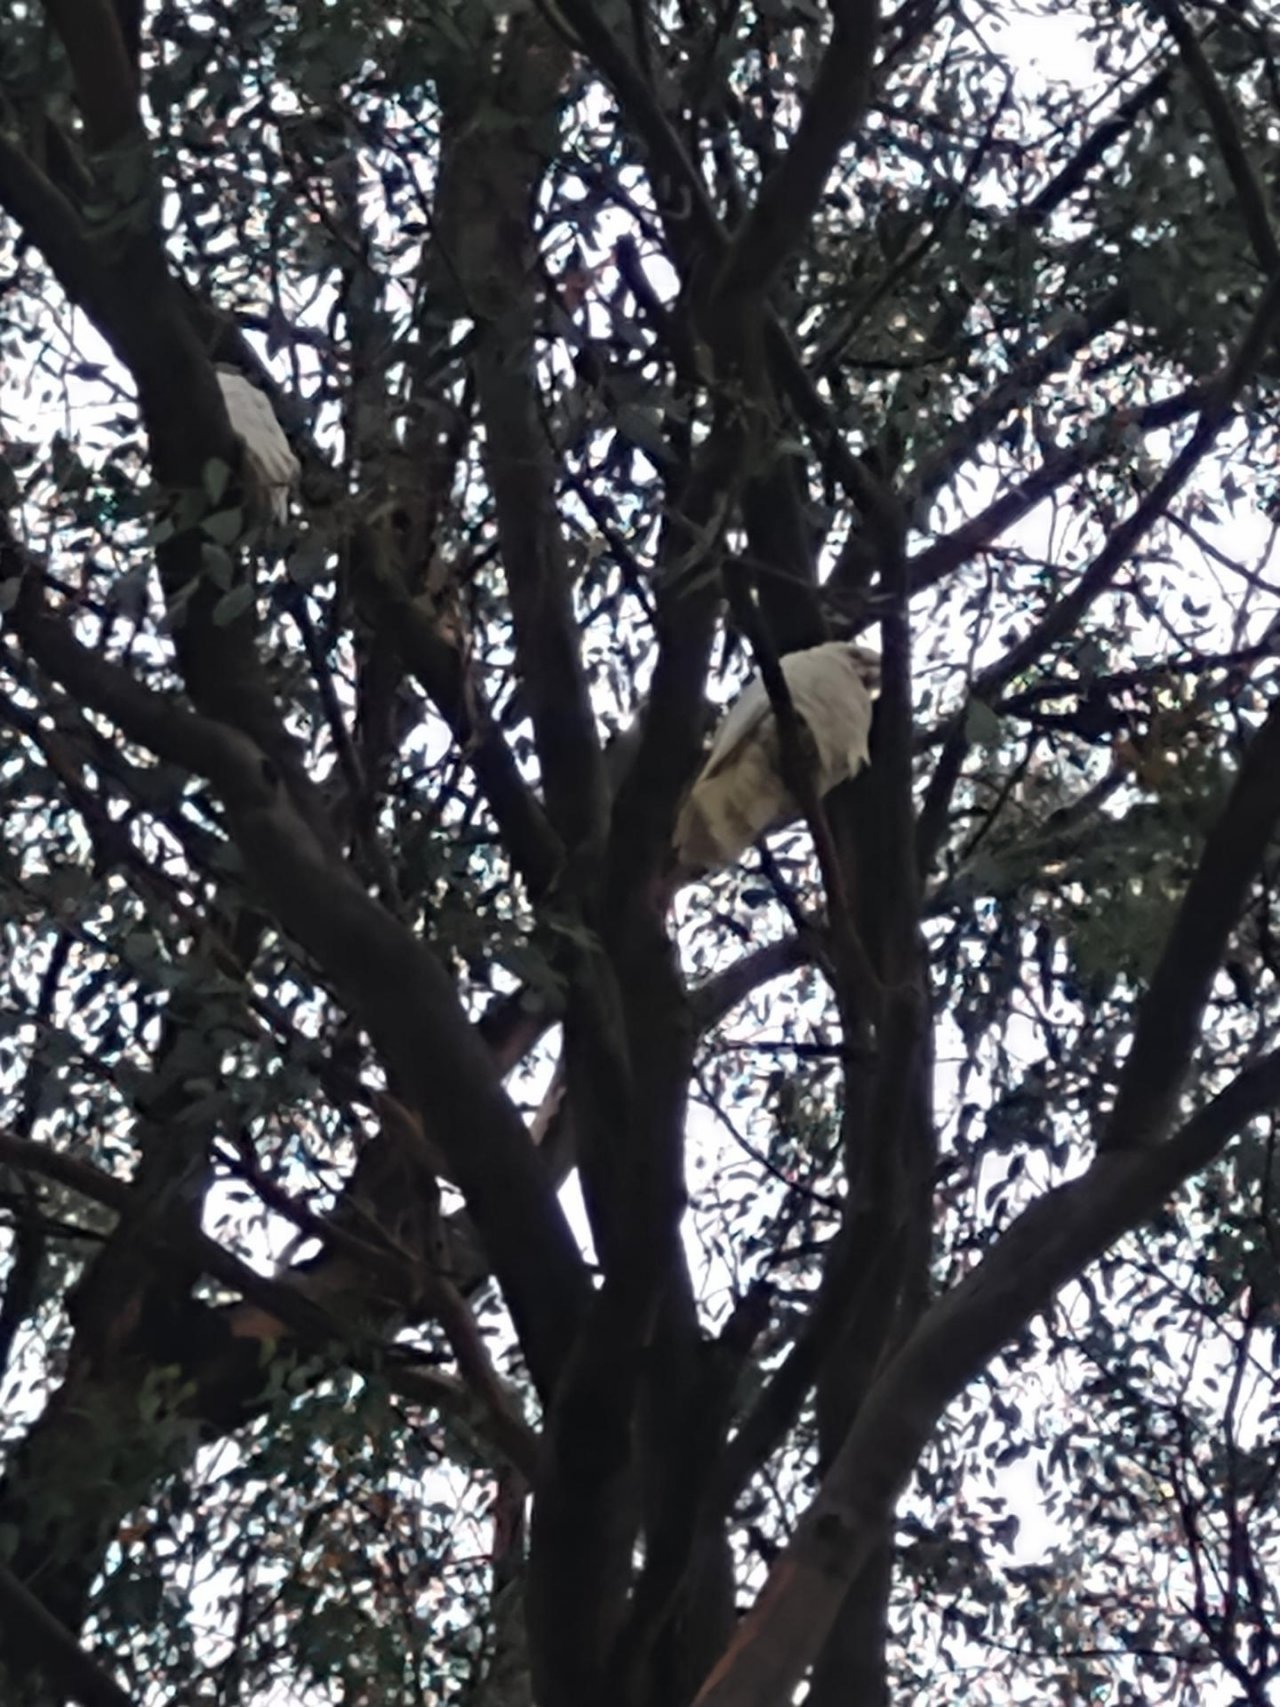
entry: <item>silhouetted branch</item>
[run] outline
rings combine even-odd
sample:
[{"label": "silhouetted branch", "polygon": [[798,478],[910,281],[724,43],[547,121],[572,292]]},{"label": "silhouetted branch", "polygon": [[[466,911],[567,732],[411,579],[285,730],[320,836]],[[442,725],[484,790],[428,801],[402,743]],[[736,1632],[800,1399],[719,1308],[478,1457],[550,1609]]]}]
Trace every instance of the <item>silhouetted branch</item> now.
[{"label": "silhouetted branch", "polygon": [[1156,8],[1164,18],[1204,104],[1216,142],[1234,188],[1249,238],[1262,271],[1270,276],[1280,267],[1280,248],[1270,216],[1267,200],[1251,163],[1230,100],[1210,66],[1200,41],[1175,0],[1155,0]]},{"label": "silhouetted branch", "polygon": [[132,1698],[103,1671],[72,1634],[12,1572],[7,1565],[0,1563],[0,1607],[14,1647],[34,1654],[45,1675],[83,1707],[135,1707]]},{"label": "silhouetted branch", "polygon": [[77,93],[95,152],[116,146],[133,131],[140,137],[137,80],[115,10],[108,0],[45,0],[45,7],[64,46],[75,78]]},{"label": "silhouetted branch", "polygon": [[1211,1161],[1230,1137],[1280,1099],[1280,1052],[1274,1052],[1246,1070],[1166,1143],[1154,1150],[1100,1155],[1083,1177],[1042,1196],[1017,1218],[968,1278],[932,1306],[871,1391],[822,1485],[732,1644],[697,1696],[695,1707],[773,1707],[789,1698],[826,1637],[849,1586],[879,1546],[896,1501],[943,1411],[992,1357],[1119,1236],[1155,1213],[1182,1181]]},{"label": "silhouetted branch", "polygon": [[833,33],[820,61],[787,152],[763,184],[756,202],[733,238],[714,288],[715,299],[727,300],[765,294],[807,230],[840,150],[849,140],[863,114],[870,91],[879,19],[879,0],[832,0]]},{"label": "silhouetted branch", "polygon": [[529,1360],[547,1384],[570,1344],[585,1294],[585,1274],[578,1250],[517,1110],[503,1091],[491,1055],[463,1012],[452,984],[434,954],[360,887],[352,873],[319,842],[261,756],[243,734],[177,707],[80,643],[63,624],[40,609],[34,589],[27,589],[10,615],[25,647],[55,678],[118,724],[128,737],[210,778],[226,804],[231,833],[263,896],[283,926],[315,957],[398,1071],[432,1141],[439,1143],[482,1231],[514,1313],[528,1331]]},{"label": "silhouetted branch", "polygon": [[[976,678],[971,687],[971,697],[990,704],[1010,681],[1034,665],[1076,626],[1088,608],[1110,587],[1145,534],[1162,518],[1170,503],[1192,475],[1234,413],[1237,400],[1264,357],[1280,320],[1280,271],[1264,288],[1237,352],[1210,391],[1190,436],[1127,517],[1112,530],[1104,547],[1070,591],[1054,602],[1020,641]],[[918,860],[922,871],[930,868],[969,744],[966,729],[966,708],[961,708],[949,730],[922,809],[917,840]]]}]

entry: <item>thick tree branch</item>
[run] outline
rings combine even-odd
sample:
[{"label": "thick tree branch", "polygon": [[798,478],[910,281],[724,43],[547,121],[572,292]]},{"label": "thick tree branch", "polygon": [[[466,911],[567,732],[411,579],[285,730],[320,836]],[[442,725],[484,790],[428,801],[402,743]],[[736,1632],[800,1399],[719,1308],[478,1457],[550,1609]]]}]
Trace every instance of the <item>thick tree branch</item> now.
[{"label": "thick tree branch", "polygon": [[1154,1211],[1184,1177],[1210,1159],[1232,1133],[1280,1096],[1280,1052],[1247,1070],[1168,1142],[1164,1141],[1208,987],[1245,890],[1280,815],[1280,708],[1276,706],[1251,745],[1226,807],[1213,830],[1138,1018],[1134,1047],[1125,1064],[1115,1109],[1099,1141],[1099,1157],[1082,1180],[1048,1194],[1028,1209],[963,1284],[934,1306],[863,1406],[821,1492],[731,1650],[698,1697],[701,1707],[760,1707],[786,1697],[820,1647],[849,1585],[873,1552],[916,1456],[947,1404],[1010,1336],[1121,1233]]},{"label": "thick tree branch", "polygon": [[902,513],[896,498],[875,476],[865,462],[849,448],[842,426],[822,397],[782,323],[772,316],[766,330],[767,352],[780,390],[787,396],[815,446],[822,462],[830,467],[851,500],[868,519],[873,538],[880,549],[893,550],[902,530]]},{"label": "thick tree branch", "polygon": [[790,1697],[819,1650],[852,1582],[874,1553],[910,1472],[947,1405],[1002,1347],[1042,1311],[1061,1287],[1080,1274],[1121,1235],[1155,1213],[1179,1184],[1214,1158],[1232,1135],[1280,1099],[1280,1051],[1250,1067],[1167,1142],[1154,1150],[1100,1156],[1084,1176],[1038,1199],[1009,1228],[969,1277],[935,1304],[872,1389],[816,1497],[729,1649],[697,1695],[695,1707],[773,1707]]},{"label": "thick tree branch", "polygon": [[149,1201],[137,1188],[89,1163],[53,1150],[45,1144],[0,1132],[0,1156],[6,1163],[57,1182],[108,1208],[124,1219],[138,1211],[136,1234],[169,1258],[192,1256],[203,1270],[312,1342],[326,1335],[329,1325],[324,1312],[295,1288],[282,1281],[262,1276],[211,1238],[188,1225],[185,1220],[170,1228],[148,1215]]},{"label": "thick tree branch", "polygon": [[128,737],[207,776],[224,799],[234,840],[260,893],[281,923],[315,958],[401,1077],[431,1139],[441,1147],[476,1219],[519,1326],[535,1377],[546,1392],[570,1345],[585,1296],[585,1277],[579,1253],[517,1110],[502,1089],[492,1058],[462,1010],[450,981],[434,955],[360,888],[354,877],[314,836],[257,752],[243,735],[195,715],[184,716],[117,667],[88,651],[56,620],[34,609],[24,597],[15,612],[24,645],[46,670],[86,702],[115,720]]},{"label": "thick tree branch", "polygon": [[89,1653],[79,1645],[74,1636],[4,1564],[0,1562],[0,1608],[6,1628],[19,1634],[20,1647],[33,1655],[44,1674],[81,1707],[136,1707],[132,1698],[103,1671]]},{"label": "thick tree branch", "polygon": [[135,131],[141,138],[137,82],[117,16],[109,0],[45,0],[45,7],[62,42],[72,68],[81,107],[95,153],[114,147]]},{"label": "thick tree branch", "polygon": [[1138,410],[1121,410],[1097,423],[1075,443],[1053,451],[1024,480],[1002,492],[988,507],[908,560],[912,593],[932,587],[966,564],[1072,478],[1114,453],[1124,432],[1155,432],[1177,423],[1205,405],[1206,387],[1198,386]]},{"label": "thick tree branch", "polygon": [[1142,538],[1164,514],[1172,500],[1190,478],[1232,416],[1241,393],[1254,376],[1280,322],[1280,275],[1277,271],[1264,289],[1239,349],[1212,390],[1188,439],[1126,519],[1119,523],[1072,591],[1055,603],[1026,636],[980,679],[974,693],[985,700],[1032,664],[1076,626],[1083,613],[1114,580]]},{"label": "thick tree branch", "polygon": [[45,174],[29,159],[16,140],[0,131],[0,205],[38,248],[69,293],[74,283],[75,297],[92,315],[105,304],[105,294],[93,250],[73,205]]},{"label": "thick tree branch", "polygon": [[[137,229],[120,242],[92,239],[67,201],[7,138],[0,137],[0,202],[41,250],[70,301],[82,307],[134,376],[157,475],[173,492],[200,492],[204,468],[212,458],[236,467],[239,454],[215,375],[153,231]],[[201,579],[201,536],[190,528],[159,547],[157,554],[167,598],[173,600],[197,583],[173,637],[188,691],[198,707],[249,733],[278,768],[315,833],[325,835],[325,812],[267,684],[257,654],[252,607],[228,624],[213,620],[219,590]],[[17,550],[10,534],[3,543],[10,551]]]},{"label": "thick tree branch", "polygon": [[503,49],[500,110],[477,105],[474,88],[446,89],[446,127],[441,172],[442,241],[447,245],[478,332],[474,362],[489,474],[515,633],[518,669],[532,720],[548,814],[571,854],[604,844],[608,791],[577,633],[568,560],[555,500],[555,471],[535,389],[536,277],[528,231],[546,152],[540,129],[553,120],[568,57],[535,13],[515,22]]},{"label": "thick tree branch", "polygon": [[818,944],[793,935],[752,950],[691,991],[690,1000],[695,1025],[700,1033],[709,1030],[762,985],[812,962]]},{"label": "thick tree branch", "polygon": [[[237,1305],[224,1312],[232,1336],[259,1340],[290,1335],[309,1348],[336,1348],[357,1367],[379,1368],[393,1388],[408,1397],[440,1407],[487,1434],[518,1467],[531,1474],[536,1464],[536,1444],[488,1364],[476,1362],[479,1349],[468,1346],[457,1322],[445,1324],[466,1384],[404,1366],[396,1346],[365,1335],[353,1342],[350,1310],[339,1320],[329,1311],[323,1291],[310,1284],[314,1265],[304,1264],[293,1276],[267,1277],[185,1220],[156,1215],[149,1198],[139,1189],[90,1163],[0,1130],[0,1159],[16,1169],[50,1179],[106,1207],[130,1224],[130,1236],[151,1248],[160,1262],[190,1262],[246,1301],[252,1313]],[[272,1207],[349,1259],[363,1273],[382,1278],[394,1291],[406,1290],[405,1258],[354,1236],[332,1218],[311,1214],[305,1207],[272,1193]],[[458,1306],[438,1297],[446,1312]],[[198,1390],[201,1370],[194,1370]]]},{"label": "thick tree branch", "polygon": [[1101,1150],[1149,1147],[1161,1140],[1176,1106],[1213,978],[1280,814],[1280,706],[1278,702],[1249,746],[1227,804],[1209,835],[1141,1007],[1131,1049],[1122,1072],[1113,1112],[1098,1143]]},{"label": "thick tree branch", "polygon": [[1203,101],[1218,148],[1234,187],[1251,245],[1262,271],[1269,276],[1280,269],[1280,248],[1271,219],[1266,198],[1247,153],[1240,127],[1227,95],[1213,71],[1200,42],[1176,0],[1155,0],[1156,8],[1164,18],[1176,42],[1188,72]]},{"label": "thick tree branch", "polygon": [[1074,315],[1050,339],[1025,357],[978,402],[932,456],[921,467],[912,482],[915,503],[925,505],[954,477],[957,470],[996,429],[1012,410],[1025,404],[1052,375],[1065,371],[1080,351],[1116,325],[1128,311],[1130,294],[1125,284],[1108,291],[1087,312]]},{"label": "thick tree branch", "polygon": [[507,743],[467,673],[467,662],[458,648],[447,641],[404,586],[389,575],[372,570],[364,579],[364,592],[373,611],[393,639],[403,663],[430,696],[469,761],[515,867],[525,879],[535,900],[545,895],[564,866],[564,848],[536,796],[524,780]]},{"label": "thick tree branch", "polygon": [[[678,1229],[684,1205],[683,1128],[694,1032],[664,924],[666,894],[662,887],[678,793],[698,745],[704,681],[718,592],[703,564],[716,561],[720,533],[737,477],[741,432],[736,410],[732,421],[718,421],[665,524],[659,548],[658,657],[635,758],[617,790],[600,918],[606,966],[585,965],[565,1028],[568,1096],[588,1204],[608,1275],[557,1396],[535,1506],[529,1608],[535,1675],[548,1699],[601,1699],[610,1648],[622,1614],[640,1511],[649,1548],[666,1546],[673,1509],[662,1493],[686,1462],[696,1391],[696,1314]],[[554,1609],[572,1601],[580,1610],[579,1628],[567,1631]]]},{"label": "thick tree branch", "polygon": [[719,423],[699,449],[686,483],[666,517],[658,551],[657,657],[634,760],[619,785],[614,803],[609,854],[609,884],[620,904],[641,891],[671,860],[671,841],[680,795],[692,773],[701,744],[704,690],[719,599],[715,573],[728,498],[742,443],[736,424]]},{"label": "thick tree branch", "polygon": [[869,96],[879,21],[879,0],[831,0],[834,27],[787,152],[761,188],[758,200],[733,238],[712,292],[716,302],[735,301],[765,294],[806,233],[835,161],[860,121]]},{"label": "thick tree branch", "polygon": [[1087,180],[1093,169],[1101,163],[1107,151],[1132,131],[1138,118],[1164,94],[1171,81],[1169,68],[1165,67],[1125,98],[1115,112],[1084,140],[1073,156],[1033,198],[1016,220],[1020,226],[1042,226]]},{"label": "thick tree branch", "polygon": [[[1107,543],[1068,594],[1055,601],[1024,637],[972,683],[972,697],[990,704],[1010,681],[1033,665],[1075,628],[1086,611],[1112,584],[1143,537],[1159,521],[1233,415],[1238,397],[1253,377],[1280,324],[1280,275],[1277,271],[1264,289],[1239,349],[1211,391],[1188,438],[1156,482],[1108,537]],[[966,712],[960,711],[949,730],[922,809],[916,847],[921,871],[930,869],[945,824],[948,805],[967,753]]]},{"label": "thick tree branch", "polygon": [[674,252],[687,262],[692,258],[689,241],[681,234],[686,227],[694,241],[693,253],[713,257],[723,250],[726,240],[699,172],[689,158],[677,132],[663,110],[653,88],[601,16],[593,0],[552,0],[546,12],[567,19],[579,46],[608,81],[648,149],[656,199],[671,232]]}]

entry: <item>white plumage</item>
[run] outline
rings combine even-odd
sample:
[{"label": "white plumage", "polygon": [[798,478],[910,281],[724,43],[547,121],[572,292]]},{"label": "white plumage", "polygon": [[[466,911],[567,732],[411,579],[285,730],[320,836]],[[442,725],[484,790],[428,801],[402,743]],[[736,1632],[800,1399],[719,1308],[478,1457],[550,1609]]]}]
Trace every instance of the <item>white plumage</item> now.
[{"label": "white plumage", "polygon": [[300,473],[300,466],[292,451],[267,397],[234,368],[219,365],[216,370],[231,428],[244,447],[244,474],[251,508],[277,523],[283,523],[287,518],[290,491]]},{"label": "white plumage", "polygon": [[[758,673],[748,682],[719,727],[707,759],[677,820],[674,842],[678,858],[687,869],[715,869],[733,864],[761,835],[797,816],[800,810],[783,780],[776,718],[765,686]],[[879,684],[879,659],[875,654],[846,642],[833,642],[783,656],[779,661],[795,711],[811,734],[816,755],[815,788],[821,798],[867,763],[873,695]]]}]

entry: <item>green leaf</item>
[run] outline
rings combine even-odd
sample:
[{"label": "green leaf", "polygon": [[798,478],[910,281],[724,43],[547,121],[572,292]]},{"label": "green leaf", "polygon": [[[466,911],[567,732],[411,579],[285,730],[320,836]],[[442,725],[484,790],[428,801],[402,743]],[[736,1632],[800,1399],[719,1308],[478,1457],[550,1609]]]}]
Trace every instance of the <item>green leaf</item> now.
[{"label": "green leaf", "polygon": [[202,572],[217,586],[225,592],[231,589],[235,573],[235,559],[221,546],[210,541],[204,541],[201,547]]},{"label": "green leaf", "polygon": [[179,531],[184,531],[198,524],[209,510],[208,501],[202,489],[196,488],[182,493],[173,510],[174,527]]},{"label": "green leaf", "polygon": [[156,938],[148,931],[140,929],[130,932],[121,945],[122,958],[135,969],[143,969],[153,967],[160,955],[160,948]]},{"label": "green leaf", "polygon": [[234,587],[219,599],[213,610],[212,617],[214,624],[219,627],[228,625],[241,615],[252,604],[254,597],[253,583],[247,580]]},{"label": "green leaf", "polygon": [[230,465],[220,458],[214,457],[205,462],[202,472],[202,484],[211,504],[217,505],[225,494],[232,471]]},{"label": "green leaf", "polygon": [[166,625],[171,632],[180,628],[185,621],[189,604],[199,583],[197,579],[192,578],[169,599],[166,615]]},{"label": "green leaf", "polygon": [[215,512],[204,517],[201,523],[201,530],[212,539],[222,544],[232,544],[241,537],[244,531],[244,511],[240,505],[229,509]]},{"label": "green leaf", "polygon": [[998,745],[1002,734],[1001,720],[989,704],[979,699],[971,699],[966,709],[965,722],[965,736],[974,745],[990,747]]},{"label": "green leaf", "polygon": [[670,460],[670,449],[662,429],[661,416],[657,410],[635,402],[626,402],[617,409],[615,418],[618,431],[657,462],[658,466],[665,466]]},{"label": "green leaf", "polygon": [[291,554],[287,562],[286,571],[291,581],[301,586],[311,586],[322,577],[328,564],[329,546],[323,538],[315,533],[303,540],[298,549]]}]

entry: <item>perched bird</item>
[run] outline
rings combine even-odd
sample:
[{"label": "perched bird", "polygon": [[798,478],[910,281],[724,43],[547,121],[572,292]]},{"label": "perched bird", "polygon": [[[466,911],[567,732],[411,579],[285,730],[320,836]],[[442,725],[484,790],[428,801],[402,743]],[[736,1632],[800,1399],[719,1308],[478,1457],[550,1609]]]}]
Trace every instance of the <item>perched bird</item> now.
[{"label": "perched bird", "polygon": [[[799,815],[800,809],[784,782],[777,721],[766,687],[758,673],[748,682],[719,727],[707,759],[678,817],[673,845],[681,865],[690,870],[718,869],[733,864],[761,835]],[[880,660],[875,654],[848,642],[834,642],[782,656],[779,663],[797,716],[813,742],[815,790],[821,798],[867,763],[873,695],[879,684]]]},{"label": "perched bird", "polygon": [[301,470],[267,397],[234,368],[220,364],[215,368],[231,427],[244,449],[244,476],[250,510],[264,518],[282,524],[287,518],[290,491]]}]

